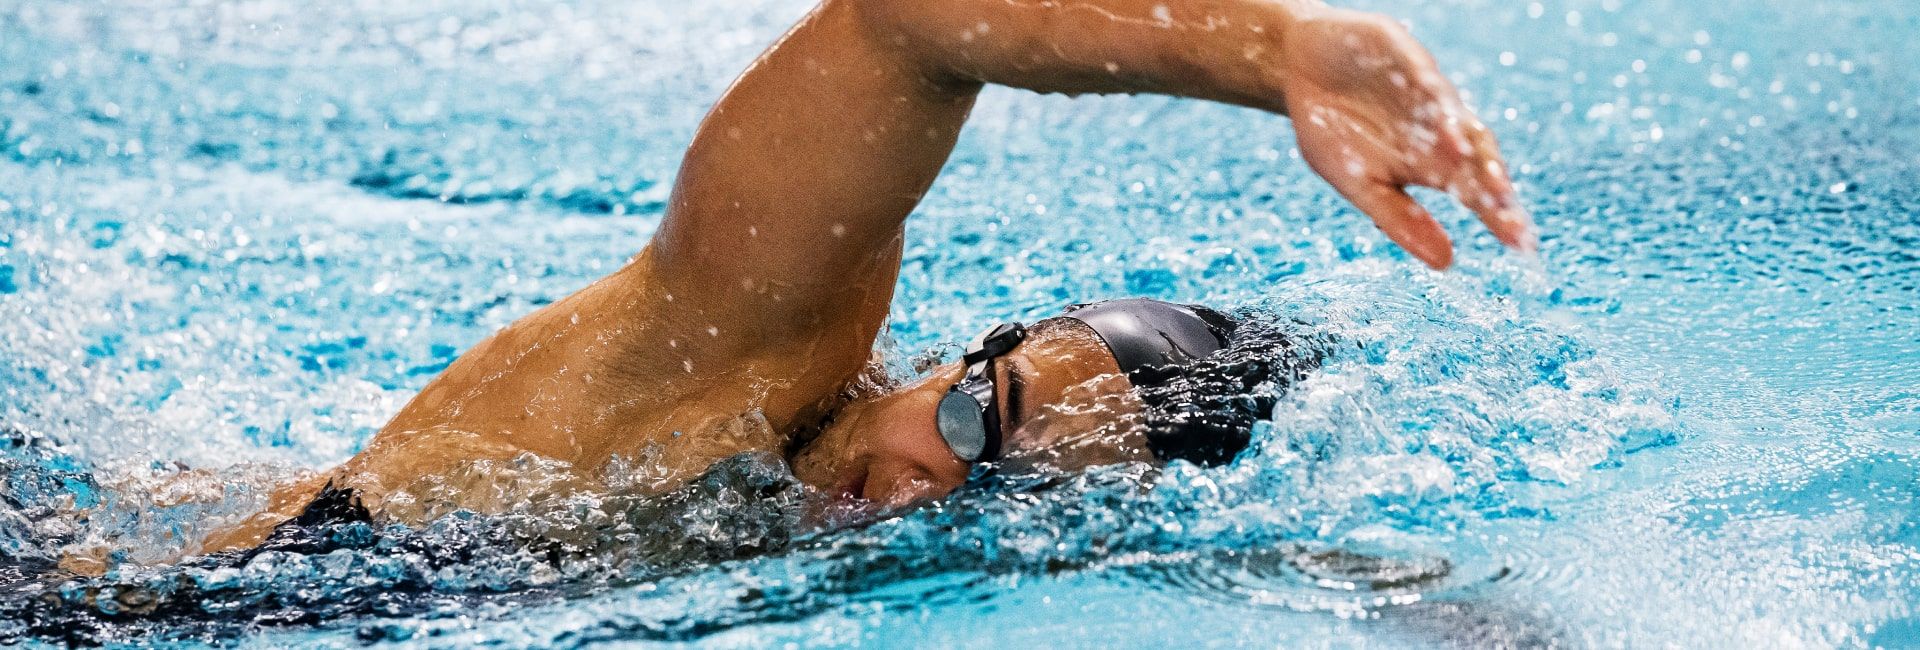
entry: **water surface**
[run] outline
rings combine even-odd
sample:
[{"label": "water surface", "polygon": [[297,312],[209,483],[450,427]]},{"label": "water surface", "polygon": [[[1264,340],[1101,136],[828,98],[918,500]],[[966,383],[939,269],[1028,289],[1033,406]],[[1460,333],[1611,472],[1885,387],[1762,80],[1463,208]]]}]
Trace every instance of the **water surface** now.
[{"label": "water surface", "polygon": [[[341,461],[459,352],[500,326],[620,266],[656,227],[680,155],[705,109],[746,62],[808,8],[801,0],[735,0],[723,8],[671,2],[154,2],[105,6],[84,1],[0,2],[0,440],[0,553],[23,565],[45,564],[71,545],[112,538],[132,547],[119,574],[64,590],[37,615],[61,633],[98,641],[232,641],[264,645],[572,646],[591,641],[996,646],[1061,643],[1373,647],[1518,645],[1768,647],[1920,645],[1920,441],[1920,41],[1920,10],[1893,1],[1795,3],[1369,1],[1360,6],[1406,19],[1498,134],[1545,235],[1539,261],[1509,258],[1457,207],[1437,211],[1464,247],[1460,269],[1439,275],[1418,268],[1304,168],[1285,120],[1241,109],[1148,97],[1068,99],[989,89],[947,171],[912,222],[887,351],[899,370],[997,320],[1043,317],[1072,302],[1134,294],[1204,302],[1296,318],[1336,341],[1324,369],[1288,395],[1240,463],[1214,472],[1176,466],[1144,493],[1124,468],[1061,482],[965,493],[943,506],[824,536],[789,529],[777,507],[791,486],[749,464],[673,501],[616,498],[591,508],[629,526],[551,502],[502,519],[450,519],[427,531],[351,531],[364,545],[322,555],[275,554],[234,569],[143,566],[209,522],[244,512],[274,478]],[[204,470],[226,505],[173,506],[146,481],[185,468]],[[578,552],[556,561],[537,548],[573,529]],[[118,604],[121,592],[160,596],[157,614]],[[715,505],[772,504],[763,517]],[[0,622],[0,640],[27,632],[18,621]]]}]

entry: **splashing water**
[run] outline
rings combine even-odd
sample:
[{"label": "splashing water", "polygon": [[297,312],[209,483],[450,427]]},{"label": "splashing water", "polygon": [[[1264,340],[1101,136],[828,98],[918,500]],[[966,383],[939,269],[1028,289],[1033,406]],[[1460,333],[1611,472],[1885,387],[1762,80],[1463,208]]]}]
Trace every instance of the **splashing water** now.
[{"label": "splashing water", "polygon": [[[1298,162],[1286,121],[1232,108],[1152,98],[1056,98],[989,90],[949,168],[913,222],[886,353],[898,374],[992,321],[1049,315],[1067,303],[1129,294],[1208,302],[1300,328],[1326,349],[1324,366],[1285,394],[1248,454],[1226,469],[1113,467],[1075,476],[985,476],[943,503],[841,530],[805,524],[811,502],[776,460],[738,457],[684,490],[651,498],[629,484],[543,490],[491,517],[455,513],[422,528],[334,526],[308,548],[165,565],[199,533],[256,510],[268,485],[342,460],[461,350],[501,325],[618,267],[652,232],[691,129],[731,76],[807,7],[801,0],[736,1],[724,13],[673,3],[284,3],[0,3],[0,445],[0,641],[233,641],[275,645],[573,646],[598,641],[1013,644],[1085,639],[1121,644],[1422,645],[1909,645],[1919,639],[1920,539],[1912,488],[1920,482],[1920,329],[1920,122],[1918,12],[1892,3],[1795,5],[1794,10],[1581,0],[1500,7],[1384,0],[1359,6],[1407,19],[1500,137],[1544,233],[1540,263],[1501,257],[1461,210],[1436,211],[1463,243],[1463,268],[1443,276],[1416,269]],[[104,577],[50,582],[41,575],[67,553],[118,548]],[[501,481],[556,482],[568,469],[530,458],[498,470]]]}]

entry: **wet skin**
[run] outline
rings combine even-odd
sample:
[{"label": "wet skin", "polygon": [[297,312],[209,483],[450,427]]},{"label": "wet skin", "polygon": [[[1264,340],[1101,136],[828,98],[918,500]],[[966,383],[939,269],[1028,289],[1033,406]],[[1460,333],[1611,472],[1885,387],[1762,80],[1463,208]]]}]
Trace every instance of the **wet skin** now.
[{"label": "wet skin", "polygon": [[[953,366],[890,395],[846,404],[845,389],[862,377],[886,318],[899,268],[904,223],[945,164],[979,89],[989,83],[1060,93],[1158,93],[1229,103],[1293,117],[1304,160],[1398,243],[1436,269],[1452,263],[1448,236],[1404,190],[1409,184],[1443,188],[1475,212],[1502,243],[1526,250],[1533,238],[1491,134],[1464,105],[1420,45],[1392,20],[1301,0],[826,0],[748,68],[707,116],[687,153],[659,231],[627,267],[529,315],[464,353],[395,416],[359,454],[333,470],[292,481],[275,492],[267,511],[209,536],[194,552],[249,546],[301,509],[326,482],[353,489],[387,521],[417,522],[458,507],[493,512],[515,499],[498,491],[487,468],[529,454],[564,464],[580,475],[583,491],[614,457],[645,460],[659,490],[679,485],[719,460],[743,452],[781,452],[792,438],[833,416],[826,432],[794,460],[802,479],[819,488],[895,505],[942,494],[966,476],[932,431],[932,406],[959,374]],[[1067,467],[1146,458],[1129,423],[1129,396],[1105,352],[1064,330],[1059,341],[1028,341],[1004,367],[1027,369],[1030,406],[1010,416],[1020,454],[1009,460]],[[1084,437],[1097,433],[1132,442],[1091,444]]]}]

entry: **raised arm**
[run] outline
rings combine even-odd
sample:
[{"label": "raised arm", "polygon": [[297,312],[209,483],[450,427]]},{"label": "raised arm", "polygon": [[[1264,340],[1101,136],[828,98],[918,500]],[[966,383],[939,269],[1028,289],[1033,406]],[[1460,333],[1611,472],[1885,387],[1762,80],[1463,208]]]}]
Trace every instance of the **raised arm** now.
[{"label": "raised arm", "polygon": [[979,88],[986,82],[1063,93],[1150,92],[1221,101],[1294,116],[1306,160],[1400,244],[1436,269],[1451,264],[1451,246],[1444,231],[1401,188],[1413,183],[1447,189],[1477,212],[1503,243],[1530,246],[1530,225],[1516,204],[1493,138],[1462,104],[1424,50],[1391,20],[1299,0],[828,0],[755,63],[716,105],[687,154],[665,222],[650,249],[656,279],[703,296],[774,342],[810,337],[845,314],[882,315],[894,280],[902,223],[942,168]]},{"label": "raised arm", "polygon": [[[530,315],[462,356],[400,413],[373,446],[399,449],[408,432],[442,429],[479,434],[476,449],[502,455],[519,448],[588,465],[659,442],[679,475],[738,450],[760,448],[814,420],[863,368],[888,311],[901,256],[902,225],[944,165],[980,87],[988,82],[1058,92],[1156,92],[1228,102],[1294,115],[1306,160],[1402,245],[1433,266],[1446,267],[1452,252],[1445,233],[1402,189],[1409,182],[1447,188],[1477,211],[1505,243],[1524,247],[1530,226],[1516,208],[1491,135],[1467,112],[1426,53],[1394,22],[1375,16],[1328,8],[1310,0],[826,0],[748,68],[715,106],[688,149],[661,229],[636,261],[609,278]],[[744,409],[766,417],[754,441],[701,434]],[[425,453],[385,453],[412,460]]]}]

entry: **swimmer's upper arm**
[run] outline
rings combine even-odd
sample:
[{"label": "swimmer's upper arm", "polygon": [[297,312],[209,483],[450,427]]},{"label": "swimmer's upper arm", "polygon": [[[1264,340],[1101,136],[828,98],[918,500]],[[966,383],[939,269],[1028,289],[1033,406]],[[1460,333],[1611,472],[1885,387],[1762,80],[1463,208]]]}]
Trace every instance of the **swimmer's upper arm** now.
[{"label": "swimmer's upper arm", "polygon": [[930,186],[953,147],[974,95],[925,83],[916,67],[869,38],[847,2],[830,1],[821,6],[741,76],[705,119],[685,157],[662,225],[644,256],[653,278],[677,297],[700,301],[698,308],[728,336],[751,337],[761,349],[828,346],[859,349],[839,362],[861,364],[885,315],[898,269],[903,222]]},{"label": "swimmer's upper arm", "polygon": [[1157,12],[1186,19],[1209,11],[1246,22],[1265,21],[1278,31],[1295,2],[1213,0],[1178,3],[1143,0],[1091,0],[1081,3],[1011,3],[999,0],[827,0],[747,69],[705,119],[685,157],[661,228],[638,262],[647,277],[676,298],[673,315],[714,325],[743,358],[772,359],[799,353],[811,356],[803,372],[841,382],[858,373],[887,312],[900,261],[904,221],[926,193],[952,150],[980,86],[988,82],[1059,92],[1158,92],[1277,107],[1271,72],[1243,57],[1246,48],[1266,37],[1252,32],[1209,34],[1183,24],[1172,29],[1155,23]]},{"label": "swimmer's upper arm", "polygon": [[[684,355],[693,376],[731,375],[764,385],[766,395],[757,401],[774,428],[787,432],[815,415],[867,366],[874,341],[885,322],[901,260],[903,224],[932,183],[954,145],[973,100],[973,91],[928,83],[918,68],[891,48],[874,43],[848,2],[829,0],[742,75],[703,122],[687,152],[660,229],[635,263],[633,273],[673,299],[659,304],[661,320],[685,323],[696,333]],[[641,344],[659,346],[663,337],[651,336]]]},{"label": "swimmer's upper arm", "polygon": [[1283,71],[1273,64],[1278,37],[1300,12],[1319,5],[1312,0],[1082,0],[1066,3],[989,0],[827,0],[748,68],[707,116],[685,156],[663,223],[642,259],[651,277],[678,297],[701,300],[700,314],[772,355],[795,349],[856,348],[858,354],[836,359],[830,370],[843,375],[857,370],[887,311],[898,269],[903,225],[946,162],[982,84],[997,83],[1044,92],[1157,92],[1281,110]]}]

